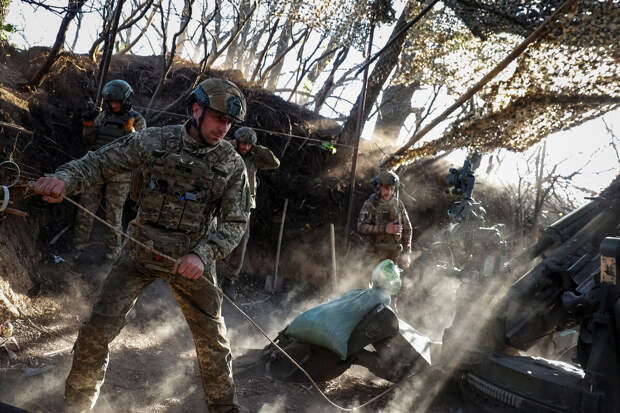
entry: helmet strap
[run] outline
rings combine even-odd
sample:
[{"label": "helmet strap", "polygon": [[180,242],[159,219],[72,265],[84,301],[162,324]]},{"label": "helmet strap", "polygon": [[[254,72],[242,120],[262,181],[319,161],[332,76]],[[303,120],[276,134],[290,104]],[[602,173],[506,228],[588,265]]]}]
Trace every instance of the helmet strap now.
[{"label": "helmet strap", "polygon": [[201,128],[207,109],[203,106],[199,106],[203,109],[198,121],[198,123],[195,118],[194,118],[192,105],[191,107],[190,105],[191,117],[191,123],[193,127],[197,130],[199,138],[200,138],[201,142],[206,142],[205,138],[202,133]]}]

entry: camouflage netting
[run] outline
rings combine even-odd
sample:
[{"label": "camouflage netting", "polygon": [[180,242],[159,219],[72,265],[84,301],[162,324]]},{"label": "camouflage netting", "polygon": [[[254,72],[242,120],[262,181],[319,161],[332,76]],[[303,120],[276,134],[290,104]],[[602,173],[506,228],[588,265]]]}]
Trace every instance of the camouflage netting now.
[{"label": "camouflage netting", "polygon": [[489,151],[500,148],[522,151],[532,146],[551,133],[570,128],[617,108],[620,102],[620,83],[618,79],[620,53],[618,47],[620,43],[620,10],[618,2],[588,0],[579,2],[579,12],[573,16],[565,16],[552,26],[546,35],[530,46],[516,61],[516,68],[507,80],[494,80],[480,92],[476,101],[478,107],[454,123],[441,138],[423,144],[406,152],[395,161],[394,167],[408,163],[418,158],[460,148],[476,148],[481,151]]}]

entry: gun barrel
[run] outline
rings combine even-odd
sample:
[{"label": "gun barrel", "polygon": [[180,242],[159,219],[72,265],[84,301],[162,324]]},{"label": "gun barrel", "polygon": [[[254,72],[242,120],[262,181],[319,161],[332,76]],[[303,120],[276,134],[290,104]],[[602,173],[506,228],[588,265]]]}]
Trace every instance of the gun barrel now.
[{"label": "gun barrel", "polygon": [[597,215],[601,208],[601,203],[597,200],[593,200],[566,215],[547,227],[542,232],[542,236],[537,243],[526,252],[528,258],[533,259],[551,247],[564,242],[573,236],[591,220]]},{"label": "gun barrel", "polygon": [[505,315],[504,336],[505,342],[517,348],[527,348],[538,338],[549,332],[556,326],[558,321],[567,315],[564,309],[560,306],[562,293],[568,288],[575,288],[574,280],[564,279],[563,274],[570,278],[569,270],[575,262],[570,260],[576,256],[581,258],[580,249],[588,244],[597,246],[601,239],[613,233],[618,222],[618,216],[611,210],[607,209],[600,212],[571,237],[554,250],[550,256],[539,263],[514,283],[506,298],[503,314]]}]

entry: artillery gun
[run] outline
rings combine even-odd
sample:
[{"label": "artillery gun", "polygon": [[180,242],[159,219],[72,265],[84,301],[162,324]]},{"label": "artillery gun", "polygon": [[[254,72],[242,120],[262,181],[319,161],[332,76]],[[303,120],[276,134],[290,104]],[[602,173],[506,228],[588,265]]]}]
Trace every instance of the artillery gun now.
[{"label": "artillery gun", "polygon": [[[491,298],[500,290],[488,285],[473,287],[460,291],[456,315],[452,325],[443,334],[442,362],[453,364],[465,396],[477,407],[473,411],[502,412],[544,412],[587,413],[620,411],[620,341],[620,285],[617,281],[617,268],[620,251],[620,238],[616,238],[620,221],[620,177],[598,198],[563,218],[544,230],[541,239],[520,257],[537,259],[536,264],[513,284],[490,313]],[[515,354],[529,349],[540,339],[556,331],[579,325],[579,338],[575,365]],[[458,359],[447,360],[448,355],[461,354]]]},{"label": "artillery gun", "polygon": [[[486,209],[472,197],[475,184],[475,178],[473,166],[476,162],[476,156],[465,160],[463,165],[460,169],[450,168],[448,180],[449,189],[447,191],[450,195],[462,197],[451,205],[447,212],[450,221],[446,227],[437,232],[434,242],[430,246],[428,250],[423,253],[413,266],[416,272],[415,280],[431,295],[435,295],[431,292],[441,283],[435,279],[439,276],[450,276],[460,279],[465,276],[470,280],[492,276],[502,270],[507,256],[506,242],[502,233],[504,225],[498,224],[490,227],[486,226]],[[415,287],[419,290],[419,284]]]}]

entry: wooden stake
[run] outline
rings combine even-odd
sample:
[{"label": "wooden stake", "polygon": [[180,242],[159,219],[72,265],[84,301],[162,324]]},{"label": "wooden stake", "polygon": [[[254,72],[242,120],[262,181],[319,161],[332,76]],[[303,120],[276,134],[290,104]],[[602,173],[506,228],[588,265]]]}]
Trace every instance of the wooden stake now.
[{"label": "wooden stake", "polygon": [[337,264],[336,260],[335,239],[335,228],[333,223],[330,223],[330,235],[331,257],[331,264],[332,262],[331,271],[331,280],[332,288],[335,288],[337,285]]},{"label": "wooden stake", "polygon": [[267,277],[265,285],[265,289],[269,292],[276,292],[281,285],[281,281],[279,281],[278,276],[279,262],[280,258],[281,246],[286,215],[288,203],[288,198],[285,200],[281,219],[281,223],[279,233],[277,247],[276,258],[273,278]]}]

